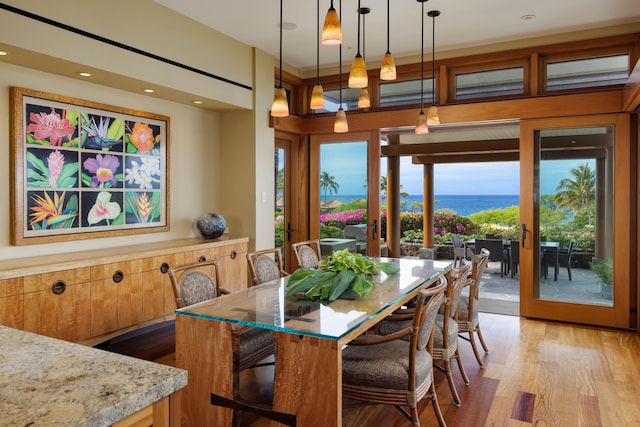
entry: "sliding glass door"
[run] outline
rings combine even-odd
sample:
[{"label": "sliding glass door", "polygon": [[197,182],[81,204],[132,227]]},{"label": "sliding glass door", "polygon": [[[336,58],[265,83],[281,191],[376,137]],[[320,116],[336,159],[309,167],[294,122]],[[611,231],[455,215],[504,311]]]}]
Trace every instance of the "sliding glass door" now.
[{"label": "sliding glass door", "polygon": [[521,224],[519,245],[521,265],[521,314],[525,316],[617,327],[628,327],[631,221],[629,210],[631,160],[628,116],[598,116],[526,121],[521,122]]}]

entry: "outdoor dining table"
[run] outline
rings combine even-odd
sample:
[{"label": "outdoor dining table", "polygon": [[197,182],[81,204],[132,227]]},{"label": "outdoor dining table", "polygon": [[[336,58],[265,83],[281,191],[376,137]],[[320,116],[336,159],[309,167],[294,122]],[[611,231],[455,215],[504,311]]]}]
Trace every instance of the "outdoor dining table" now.
[{"label": "outdoor dining table", "polygon": [[[315,302],[286,296],[287,277],[226,295],[176,311],[176,366],[189,372],[188,386],[182,390],[182,426],[231,425],[233,414],[233,372],[231,349],[232,329],[243,325],[272,330],[277,344],[274,384],[273,412],[284,419],[295,420],[295,425],[302,427],[309,426],[338,427],[342,425],[342,348],[417,295],[419,290],[431,285],[451,268],[451,262],[414,259],[376,258],[380,260],[397,264],[400,268],[398,274],[388,275],[381,273],[373,278],[374,286],[366,296],[340,298],[332,302]],[[232,402],[228,406],[213,405],[211,402]]]}]

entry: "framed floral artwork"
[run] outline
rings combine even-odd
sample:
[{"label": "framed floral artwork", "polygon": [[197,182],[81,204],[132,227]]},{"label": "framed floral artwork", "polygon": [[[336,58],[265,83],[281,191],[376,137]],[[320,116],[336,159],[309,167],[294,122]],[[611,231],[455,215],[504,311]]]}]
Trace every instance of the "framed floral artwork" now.
[{"label": "framed floral artwork", "polygon": [[12,179],[12,244],[19,245],[142,233],[169,231],[168,189],[169,117],[117,107],[22,88],[12,87],[11,91]]}]

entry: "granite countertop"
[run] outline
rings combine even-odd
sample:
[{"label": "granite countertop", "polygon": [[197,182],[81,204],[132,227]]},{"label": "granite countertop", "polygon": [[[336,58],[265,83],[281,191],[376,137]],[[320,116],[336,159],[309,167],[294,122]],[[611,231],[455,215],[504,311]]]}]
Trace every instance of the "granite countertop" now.
[{"label": "granite countertop", "polygon": [[175,368],[6,327],[0,325],[0,426],[65,426],[108,426],[164,398],[187,385],[187,371]]}]

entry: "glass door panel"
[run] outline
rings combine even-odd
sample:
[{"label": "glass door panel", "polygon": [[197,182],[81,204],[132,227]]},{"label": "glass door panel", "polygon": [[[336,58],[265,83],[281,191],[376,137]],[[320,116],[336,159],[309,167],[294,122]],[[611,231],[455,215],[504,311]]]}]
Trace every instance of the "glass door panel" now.
[{"label": "glass door panel", "polygon": [[606,326],[628,327],[630,238],[627,232],[632,228],[628,203],[630,180],[629,122],[627,115],[563,118],[525,121],[521,122],[521,246],[521,314],[526,316]]}]

